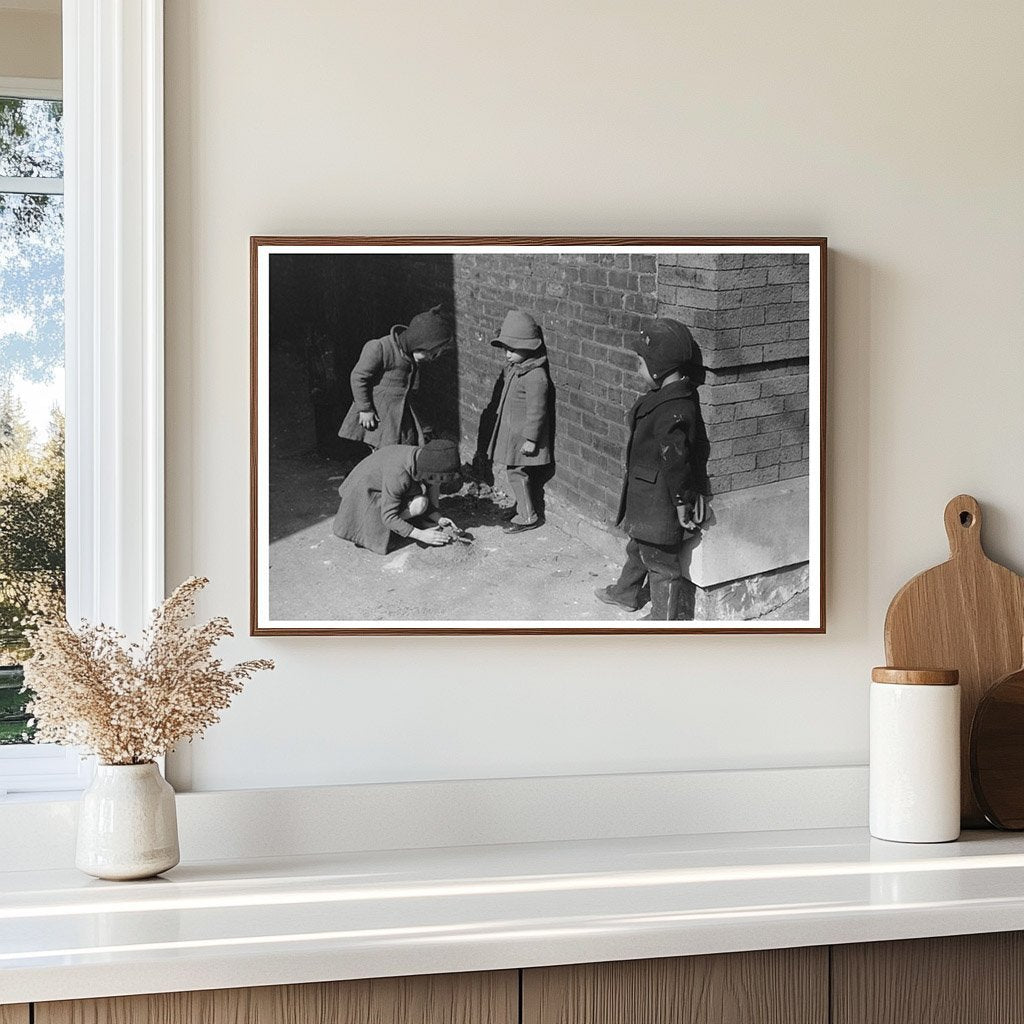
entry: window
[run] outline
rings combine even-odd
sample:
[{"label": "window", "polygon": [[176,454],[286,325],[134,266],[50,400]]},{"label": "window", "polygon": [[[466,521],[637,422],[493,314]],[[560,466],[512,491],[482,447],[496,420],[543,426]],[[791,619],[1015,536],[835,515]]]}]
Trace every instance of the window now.
[{"label": "window", "polygon": [[[53,149],[34,150],[35,163],[7,161],[0,182],[5,202],[62,211],[64,242],[63,358],[66,369],[66,459],[62,499],[66,496],[64,584],[69,618],[111,623],[131,635],[139,635],[147,613],[164,597],[163,532],[163,0],[64,0],[62,8],[63,84],[0,78],[0,98],[62,101],[63,156],[58,164]],[[24,793],[58,794],[83,787],[91,775],[91,764],[72,750],[21,742],[0,745],[0,799],[21,800]],[[48,375],[35,363],[28,369],[45,377],[59,393],[59,365]],[[0,244],[13,251],[12,229],[0,229]],[[13,150],[29,145],[30,134],[17,130]],[[58,522],[56,494],[51,492],[49,509]],[[45,423],[48,401],[44,395],[39,415]],[[24,723],[11,720],[6,725],[24,731]],[[0,348],[0,363],[7,365],[7,349]],[[0,279],[0,303],[8,290]],[[60,163],[67,167],[62,189]],[[17,707],[0,713],[17,717]],[[60,311],[60,302],[44,311]]]},{"label": "window", "polygon": [[63,785],[74,786],[79,775],[75,756],[50,746],[31,746],[32,725],[24,706],[30,695],[23,693],[20,663],[30,652],[31,639],[25,629],[25,616],[42,601],[63,603],[65,583],[64,433],[64,257],[63,104],[46,85],[9,90],[0,81],[0,772],[2,788],[35,788],[25,785],[26,774],[37,780],[56,771]]}]

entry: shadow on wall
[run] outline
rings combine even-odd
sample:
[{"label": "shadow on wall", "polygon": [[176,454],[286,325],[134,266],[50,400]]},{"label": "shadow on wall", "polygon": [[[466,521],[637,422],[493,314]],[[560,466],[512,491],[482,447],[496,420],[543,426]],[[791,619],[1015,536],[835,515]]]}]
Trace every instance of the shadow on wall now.
[{"label": "shadow on wall", "polygon": [[[452,257],[448,255],[298,253],[271,255],[269,279],[270,519],[271,540],[281,538],[336,513],[337,487],[346,472],[369,451],[364,445],[340,439],[337,432],[352,400],[350,374],[366,341],[387,335],[395,324],[407,324],[414,315],[439,304],[451,314],[454,310]],[[459,439],[459,356],[454,346],[436,362],[421,367],[416,405],[424,423],[438,435]],[[324,463],[324,487],[311,491],[307,483],[314,463]]]},{"label": "shadow on wall", "polygon": [[[388,334],[394,325],[407,324],[414,315],[438,304],[450,313],[454,310],[452,257],[448,255],[403,255],[279,254],[271,257],[270,294],[270,345],[272,354],[287,352],[290,359],[303,364],[308,380],[308,401],[315,408],[316,446],[330,449],[352,397],[349,376],[366,341]],[[436,363],[421,368],[419,401],[436,431],[447,433],[458,431],[458,364],[454,348]],[[289,414],[289,409],[275,406],[271,392],[271,417]]]}]

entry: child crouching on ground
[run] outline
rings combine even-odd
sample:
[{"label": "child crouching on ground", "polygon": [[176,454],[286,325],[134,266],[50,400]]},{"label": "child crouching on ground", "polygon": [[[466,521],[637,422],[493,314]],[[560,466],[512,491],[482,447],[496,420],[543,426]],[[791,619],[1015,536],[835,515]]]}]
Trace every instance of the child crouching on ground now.
[{"label": "child crouching on ground", "polygon": [[641,359],[640,373],[651,389],[639,398],[631,410],[625,473],[616,523],[629,535],[625,563],[617,583],[594,592],[600,601],[636,612],[646,601],[644,582],[649,586],[651,609],[648,620],[674,620],[678,617],[683,584],[680,550],[687,533],[696,530],[703,515],[707,451],[696,388],[685,372],[696,363],[697,350],[690,331],[680,322],[662,317],[649,323],[634,346]]},{"label": "child crouching on ground", "polygon": [[493,464],[505,466],[509,485],[516,500],[516,514],[504,528],[504,532],[514,534],[538,528],[544,522],[538,506],[542,482],[539,475],[552,463],[549,406],[551,386],[541,329],[531,315],[512,309],[506,316],[499,335],[491,344],[504,349],[506,361],[502,390],[487,453]]},{"label": "child crouching on ground", "polygon": [[461,480],[459,450],[453,440],[435,439],[423,446],[393,445],[377,450],[356,465],[338,490],[341,500],[333,525],[334,535],[380,554],[385,555],[396,538],[407,537],[432,546],[446,545],[457,528],[451,520],[436,511],[441,485]]}]

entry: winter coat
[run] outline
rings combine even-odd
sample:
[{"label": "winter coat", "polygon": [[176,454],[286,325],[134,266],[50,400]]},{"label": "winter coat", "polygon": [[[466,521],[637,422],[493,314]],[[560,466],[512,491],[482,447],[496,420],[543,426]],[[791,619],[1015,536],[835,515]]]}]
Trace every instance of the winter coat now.
[{"label": "winter coat", "polygon": [[[537,466],[550,464],[552,460],[549,406],[550,382],[546,357],[541,355],[516,363],[508,363],[504,370],[504,382],[487,453],[495,464],[510,466]],[[527,456],[521,452],[521,445],[528,439],[538,445],[535,455]]]},{"label": "winter coat", "polygon": [[[397,444],[423,444],[423,430],[410,401],[410,394],[418,388],[418,375],[415,361],[398,340],[405,327],[395,326],[389,335],[369,341],[365,344],[350,377],[353,401],[338,432],[339,437],[364,442],[375,449]],[[359,413],[375,412],[379,422],[374,430],[367,430],[359,423]]]},{"label": "winter coat", "polygon": [[675,506],[690,502],[706,489],[706,435],[695,390],[689,381],[676,381],[644,394],[634,405],[630,414],[630,434],[626,457],[626,468],[616,521],[631,538],[653,544],[669,546],[683,540]]},{"label": "winter coat", "polygon": [[411,535],[414,526],[399,517],[399,511],[413,497],[427,493],[426,485],[414,478],[414,463],[417,447],[409,445],[392,445],[375,451],[356,465],[339,488],[341,501],[333,525],[334,535],[380,554],[386,554],[393,534],[404,537]]}]

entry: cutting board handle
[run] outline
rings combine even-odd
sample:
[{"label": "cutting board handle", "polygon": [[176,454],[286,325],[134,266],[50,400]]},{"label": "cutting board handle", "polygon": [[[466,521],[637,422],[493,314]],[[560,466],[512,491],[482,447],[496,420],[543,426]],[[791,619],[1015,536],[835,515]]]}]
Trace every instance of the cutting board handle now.
[{"label": "cutting board handle", "polygon": [[951,558],[963,555],[984,557],[981,541],[982,516],[980,506],[974,497],[966,494],[962,494],[953,498],[947,505],[944,512],[944,522],[949,543]]}]

